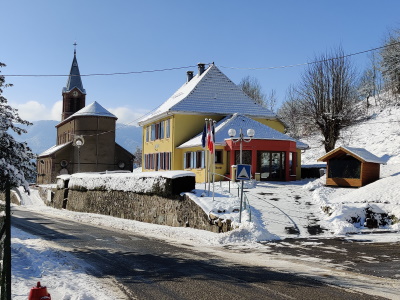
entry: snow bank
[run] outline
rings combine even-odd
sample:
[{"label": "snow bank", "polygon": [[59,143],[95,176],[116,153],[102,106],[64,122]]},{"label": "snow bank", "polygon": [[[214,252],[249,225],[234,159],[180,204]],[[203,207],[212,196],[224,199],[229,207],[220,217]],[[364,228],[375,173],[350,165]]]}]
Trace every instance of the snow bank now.
[{"label": "snow bank", "polygon": [[[392,230],[398,230],[400,226],[397,222],[400,218],[400,189],[399,185],[400,177],[400,173],[396,173],[391,176],[386,177],[360,188],[339,188],[328,187],[324,185],[325,178],[317,179],[305,185],[303,188],[313,191],[312,198],[315,203],[319,205],[322,210],[326,214],[322,224],[333,233],[340,235],[358,232],[366,228],[366,220],[369,214],[373,214],[377,221],[383,223],[380,227]],[[382,215],[387,215],[387,220],[380,219]]]},{"label": "snow bank", "polygon": [[114,285],[113,282],[91,276],[86,273],[86,268],[90,268],[85,262],[75,257],[62,249],[58,249],[56,244],[41,239],[37,237],[24,232],[12,226],[12,300],[26,300],[28,296],[30,289],[35,286],[37,281],[41,282],[42,286],[46,286],[48,291],[53,299],[68,300],[91,299],[122,299],[125,297],[122,292],[115,288],[109,288]]}]

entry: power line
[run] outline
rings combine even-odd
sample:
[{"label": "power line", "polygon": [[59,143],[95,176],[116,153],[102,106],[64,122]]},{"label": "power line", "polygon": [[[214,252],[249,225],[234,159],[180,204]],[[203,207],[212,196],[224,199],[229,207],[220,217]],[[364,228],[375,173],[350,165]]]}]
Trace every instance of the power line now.
[{"label": "power line", "polygon": [[322,60],[304,63],[288,65],[281,66],[265,67],[252,67],[254,68],[246,67],[236,67],[220,66],[220,67],[228,69],[247,70],[267,70],[278,69],[291,68],[295,67],[308,65],[315,64],[327,61],[345,58],[362,54],[382,49],[388,47],[398,45],[400,44],[400,42],[397,42],[379,47],[378,47],[353,53],[337,57]]},{"label": "power line", "polygon": [[[160,72],[176,70],[198,67],[195,64],[190,66],[178,67],[159,69],[150,70],[134,71],[125,72],[103,73],[96,73],[79,75],[75,75],[55,74],[57,75],[46,74],[42,75],[38,74],[14,74],[2,75],[0,76],[19,77],[57,77],[80,76],[84,77],[97,76],[106,76],[125,75],[138,74]],[[344,58],[358,55],[382,49],[388,47],[399,45],[400,41],[386,45],[357,52],[337,57],[316,61],[296,64],[279,66],[263,67],[239,67],[219,66],[227,69],[248,70],[269,70],[276,69],[291,68],[301,66],[309,65],[331,60],[340,59]]]},{"label": "power line", "polygon": [[41,74],[43,75],[37,74],[14,74],[2,75],[0,76],[17,77],[60,77],[79,76],[83,77],[96,76],[108,76],[123,75],[138,74],[149,73],[160,72],[177,70],[191,68],[198,67],[194,65],[191,66],[175,67],[171,68],[159,69],[149,70],[135,71],[125,72],[103,73],[98,73],[86,74],[76,75],[68,74],[69,75],[62,74]]}]

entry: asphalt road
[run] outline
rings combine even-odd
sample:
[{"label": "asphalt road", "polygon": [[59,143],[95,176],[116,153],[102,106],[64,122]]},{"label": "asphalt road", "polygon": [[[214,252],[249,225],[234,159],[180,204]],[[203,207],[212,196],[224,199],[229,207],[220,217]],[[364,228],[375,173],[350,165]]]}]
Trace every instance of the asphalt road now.
[{"label": "asphalt road", "polygon": [[248,266],[230,262],[208,253],[203,253],[196,250],[169,244],[164,241],[147,238],[144,233],[140,235],[55,218],[26,211],[21,208],[13,207],[12,225],[46,240],[50,240],[59,244],[77,257],[82,259],[91,266],[86,272],[98,277],[113,277],[125,294],[127,299],[267,299],[383,299],[329,285],[310,279],[274,271],[261,267]]},{"label": "asphalt road", "polygon": [[[400,279],[400,242],[391,242],[382,243],[372,242],[370,238],[373,234],[363,234],[363,239],[352,240],[351,238],[336,238],[328,239],[320,238],[298,239],[286,239],[282,241],[270,242],[266,245],[273,251],[275,255],[284,254],[297,257],[312,257],[327,261],[341,269],[365,275],[369,275],[383,278]],[[400,233],[396,232],[390,234],[397,235]]]}]

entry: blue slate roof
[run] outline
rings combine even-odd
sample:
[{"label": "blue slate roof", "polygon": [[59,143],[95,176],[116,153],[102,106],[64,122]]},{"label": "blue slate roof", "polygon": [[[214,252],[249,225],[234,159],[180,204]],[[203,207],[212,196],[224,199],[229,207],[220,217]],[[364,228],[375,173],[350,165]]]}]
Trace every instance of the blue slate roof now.
[{"label": "blue slate roof", "polygon": [[[215,141],[216,145],[226,145],[225,140],[230,139],[228,132],[228,130],[232,128],[236,130],[236,138],[239,134],[241,128],[245,137],[247,136],[246,131],[251,128],[255,131],[254,139],[263,140],[279,140],[292,141],[296,142],[297,149],[308,149],[308,145],[304,143],[278,131],[270,127],[243,115],[235,113],[235,114],[226,117],[217,123],[215,127]],[[185,148],[201,146],[201,142],[202,132],[195,137],[179,146],[178,148]]]},{"label": "blue slate roof", "polygon": [[66,86],[66,87],[63,88],[63,93],[68,92],[75,88],[79,89],[83,94],[87,94],[83,86],[81,78],[77,61],[76,56],[76,52],[74,52],[74,56]]},{"label": "blue slate roof", "polygon": [[242,114],[254,117],[277,119],[276,114],[264,107],[256,103],[241,90],[241,88],[234,83],[212,63],[201,75],[198,74],[180,88],[165,102],[157,109],[139,120],[140,125],[156,120],[162,117],[167,113],[184,113],[213,114],[229,115],[239,112]]}]

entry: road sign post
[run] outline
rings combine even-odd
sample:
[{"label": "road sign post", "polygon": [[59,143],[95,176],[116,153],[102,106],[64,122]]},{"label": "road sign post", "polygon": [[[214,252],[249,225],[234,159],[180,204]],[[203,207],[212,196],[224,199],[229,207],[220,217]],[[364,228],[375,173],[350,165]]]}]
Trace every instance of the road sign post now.
[{"label": "road sign post", "polygon": [[241,223],[241,218],[243,203],[243,199],[244,181],[246,180],[250,180],[251,178],[251,165],[249,165],[239,164],[238,166],[237,164],[236,180],[241,180],[241,191],[240,206],[239,219],[239,223]]}]

